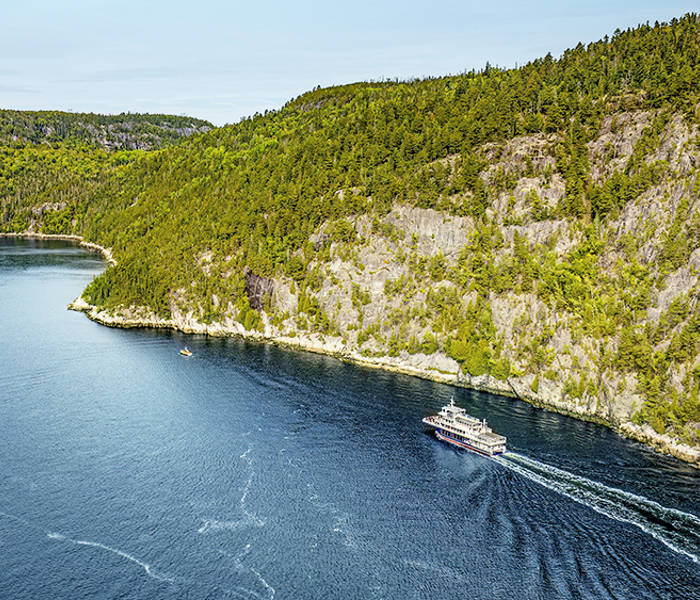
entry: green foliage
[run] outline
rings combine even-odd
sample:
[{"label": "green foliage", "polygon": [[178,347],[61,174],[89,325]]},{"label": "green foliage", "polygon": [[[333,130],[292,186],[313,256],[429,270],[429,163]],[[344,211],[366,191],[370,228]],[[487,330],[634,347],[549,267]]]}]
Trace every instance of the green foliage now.
[{"label": "green foliage", "polygon": [[209,130],[213,127],[209,122],[189,117],[168,115],[123,113],[119,115],[104,115],[89,113],[69,113],[57,111],[30,111],[0,110],[0,144],[7,146],[22,146],[26,144],[44,144],[49,145],[69,142],[113,149],[146,149],[162,147],[176,142],[188,135]]},{"label": "green foliage", "polygon": [[239,311],[238,320],[247,330],[252,331],[257,330],[262,331],[262,321],[259,313],[250,307],[250,305],[246,302],[243,308]]},{"label": "green foliage", "polygon": [[511,363],[507,356],[501,356],[494,362],[491,368],[490,375],[497,379],[505,381],[510,377],[512,370]]},{"label": "green foliage", "polygon": [[490,306],[484,301],[477,301],[469,304],[460,316],[460,323],[455,335],[448,337],[445,346],[447,355],[459,362],[463,370],[473,376],[478,376],[495,370],[499,378],[507,378],[511,366],[500,359],[500,348],[497,344],[495,327],[493,325]]},{"label": "green foliage", "polygon": [[404,349],[404,345],[400,336],[398,332],[394,332],[390,337],[388,341],[388,345],[387,352],[388,356],[393,357],[398,356],[400,352]]},{"label": "green foliage", "polygon": [[491,289],[496,273],[495,273],[493,252],[502,246],[503,238],[499,228],[494,224],[483,224],[471,237],[460,253],[452,278],[455,283],[462,287],[473,286],[480,294],[486,294]]},{"label": "green foliage", "polygon": [[358,332],[356,340],[358,346],[362,346],[365,342],[369,340],[370,335],[368,331],[364,330]]},{"label": "green foliage", "polygon": [[434,353],[439,349],[439,345],[436,337],[432,331],[427,331],[424,335],[421,342],[421,350],[423,354],[429,355]]},{"label": "green foliage", "polygon": [[404,239],[405,233],[390,222],[383,221],[376,217],[372,220],[372,228],[371,230],[373,234],[380,234],[390,241],[395,243]]},{"label": "green foliage", "polygon": [[637,172],[645,165],[645,159],[649,153],[657,149],[661,141],[661,134],[668,123],[671,115],[671,111],[663,111],[656,116],[651,124],[643,130],[639,138],[635,144],[631,155],[627,163],[625,170],[626,174]]},{"label": "green foliage", "polygon": [[432,288],[428,290],[425,301],[427,312],[432,318],[432,330],[438,333],[449,333],[458,327],[462,319],[462,303],[460,292],[454,287],[442,286],[434,289]]},{"label": "green foliage", "polygon": [[663,243],[659,260],[661,265],[660,270],[663,274],[676,270],[686,264],[691,253],[700,246],[700,212],[696,211],[693,216],[692,221],[689,217],[690,199],[684,196],[677,210],[674,219],[663,236]]},{"label": "green foliage", "polygon": [[[123,168],[102,167],[83,185],[76,181],[68,196],[76,199],[72,230],[112,248],[121,261],[137,267],[131,275],[119,278],[119,285],[136,286],[136,273],[152,267],[146,261],[182,266],[165,277],[164,293],[190,285],[199,273],[193,257],[206,250],[234,258],[231,267],[240,271],[246,266],[266,278],[287,270],[287,263],[296,251],[307,247],[309,236],[324,222],[334,223],[332,234],[340,240],[353,237],[347,219],[358,212],[385,213],[396,201],[436,207],[442,201],[449,210],[483,219],[490,201],[481,172],[485,164],[476,149],[486,142],[504,140],[523,133],[563,131],[558,163],[567,181],[566,199],[560,210],[573,217],[588,214],[585,144],[613,95],[634,96],[638,106],[653,108],[662,103],[682,108],[695,101],[692,77],[671,65],[697,65],[697,19],[690,15],[669,25],[643,26],[601,41],[566,51],[558,61],[549,56],[514,70],[490,69],[456,76],[405,82],[361,83],[308,92],[278,110],[185,139],[161,151],[131,157]],[[3,203],[3,230],[20,228],[27,220],[25,209],[41,203],[40,193],[28,193],[32,181],[13,176],[14,200]],[[55,116],[67,125],[59,127],[53,116],[37,113],[21,126],[14,119],[6,132],[41,131],[45,124],[58,133],[58,140],[74,140],[79,123],[94,124],[85,115]],[[477,289],[487,289],[494,273],[488,248],[470,258],[466,277],[474,278]],[[46,225],[53,231],[67,228],[67,215],[58,215]],[[495,174],[494,185],[509,188],[512,173]],[[104,119],[96,116],[99,127],[124,121],[124,116]],[[152,118],[127,115],[127,119],[148,128]],[[165,128],[180,129],[192,121],[173,119]],[[362,192],[344,193],[342,201],[334,192],[353,189],[360,184]],[[515,285],[514,277],[506,275],[501,286]],[[291,271],[302,283],[299,264]],[[41,188],[55,191],[54,181],[44,178],[50,185]],[[113,303],[125,293],[115,289]],[[523,274],[524,290],[529,284],[528,274]],[[387,235],[398,239],[402,235],[395,230]],[[43,141],[28,132],[25,139]]]},{"label": "green foliage", "polygon": [[559,262],[552,253],[546,253],[544,261],[539,268],[539,277],[543,285],[538,290],[540,297],[551,302],[560,307],[578,313],[583,312],[592,299],[591,294],[597,279],[598,269],[597,263],[599,254],[603,245],[594,227],[589,225],[585,228],[583,237],[580,243],[569,252],[565,261]]},{"label": "green foliage", "polygon": [[387,297],[392,297],[401,294],[412,286],[412,282],[407,274],[403,274],[395,279],[387,279],[384,284],[384,292]]},{"label": "green foliage", "polygon": [[529,190],[526,198],[531,208],[531,216],[534,221],[543,221],[551,219],[554,215],[548,206],[540,197],[536,190],[533,188]]},{"label": "green foliage", "polygon": [[428,271],[432,280],[435,281],[440,281],[444,279],[447,271],[447,263],[444,256],[441,252],[432,256],[428,263]]},{"label": "green foliage", "polygon": [[371,298],[370,294],[368,290],[364,290],[357,285],[358,284],[353,283],[352,285],[351,302],[358,312],[362,312],[362,307],[369,304],[371,302]]},{"label": "green foliage", "polygon": [[685,362],[695,358],[700,352],[700,313],[696,312],[686,323],[680,331],[674,334],[670,341],[667,351],[667,355],[670,360],[676,362]]},{"label": "green foliage", "polygon": [[675,298],[660,317],[658,324],[654,333],[654,342],[657,343],[666,338],[669,332],[688,317],[690,310],[689,300],[688,296],[684,294]]},{"label": "green foliage", "polygon": [[630,327],[624,327],[620,333],[617,354],[615,358],[615,366],[622,371],[645,371],[648,369],[653,351],[649,340],[645,332],[640,332]]},{"label": "green foliage", "polygon": [[354,225],[344,218],[341,218],[331,223],[325,232],[330,236],[331,241],[336,242],[342,242],[346,243],[355,241],[357,234]]},{"label": "green foliage", "polygon": [[411,336],[406,345],[406,349],[410,355],[416,354],[422,352],[422,348],[420,343],[415,335]]},{"label": "green foliage", "polygon": [[594,217],[605,217],[609,215],[617,216],[622,208],[631,200],[639,196],[652,186],[668,169],[667,163],[657,162],[652,164],[644,163],[640,164],[631,176],[627,171],[616,171],[607,179],[590,189],[589,196],[591,207],[591,212]]},{"label": "green foliage", "polygon": [[93,194],[112,176],[118,177],[130,163],[144,153],[138,152],[108,152],[84,146],[73,145],[57,148],[40,146],[0,147],[0,232],[22,232],[34,223],[36,231],[55,234],[72,234],[81,230]]},{"label": "green foliage", "polygon": [[581,376],[578,381],[573,379],[569,379],[565,382],[564,389],[564,394],[573,398],[578,399],[582,399],[587,389],[587,382],[585,377]]},{"label": "green foliage", "polygon": [[[619,214],[629,202],[669,173],[669,165],[655,156],[670,115],[683,113],[697,120],[699,67],[698,17],[692,14],[667,24],[641,26],[565,52],[558,60],[549,55],[515,69],[489,68],[460,75],[402,82],[360,83],[310,91],[277,110],[183,139],[191,129],[205,130],[208,124],[178,117],[0,112],[0,231],[37,231],[79,234],[112,250],[119,263],[89,284],[84,297],[100,307],[145,306],[164,317],[175,300],[199,307],[202,320],[217,319],[220,311],[213,299],[236,306],[239,320],[251,331],[261,327],[261,315],[249,307],[241,275],[248,268],[261,277],[288,276],[299,291],[298,327],[324,333],[337,332],[317,297],[325,279],[321,265],[343,250],[359,270],[357,223],[371,223],[371,232],[398,246],[405,233],[383,218],[396,204],[429,208],[472,218],[476,228],[452,266],[441,254],[428,259],[417,254],[417,238],[403,246],[409,275],[385,283],[386,296],[415,294],[417,287],[427,288],[424,308],[416,318],[427,334],[405,341],[401,319],[384,329],[390,353],[446,350],[466,372],[508,378],[511,368],[498,341],[486,297],[504,292],[535,293],[548,308],[579,323],[579,333],[602,339],[622,330],[613,366],[636,375],[645,400],[639,418],[661,429],[687,420],[697,402],[690,392],[669,402],[668,371],[689,364],[698,353],[698,324],[690,304],[672,306],[653,329],[636,326],[650,304],[661,277],[685,265],[700,241],[700,218],[692,206],[698,190],[691,190],[662,235],[658,275],[633,256],[642,243],[634,231],[623,245],[625,264],[603,270],[604,221]],[[555,171],[549,163],[538,174],[531,159],[491,169],[485,148],[498,152],[512,137],[535,133],[552,134],[557,170],[565,181],[565,196],[554,211],[532,190],[527,197],[532,220],[566,217],[579,242],[564,258],[554,253],[556,238],[538,246],[514,231],[511,251],[493,217],[492,199],[513,189],[519,178],[537,176],[549,183]],[[655,116],[636,144],[627,165],[593,186],[586,144],[596,136],[603,117],[624,110],[646,110]],[[548,331],[520,345],[530,372],[553,368]],[[356,286],[351,291],[352,305],[362,314],[371,296]],[[378,324],[357,332],[360,345],[371,337],[384,344]],[[205,254],[215,257],[207,272],[200,258]],[[327,239],[310,242],[324,224]],[[477,294],[478,300],[464,307],[466,294]],[[579,379],[571,390],[588,389]],[[126,149],[163,147],[150,152]]]},{"label": "green foliage", "polygon": [[285,274],[290,277],[295,281],[299,283],[305,279],[306,273],[306,266],[303,259],[298,255],[295,254],[285,263]]},{"label": "green foliage", "polygon": [[304,313],[309,317],[310,321],[319,332],[327,334],[337,333],[335,324],[331,320],[321,305],[317,297],[311,293],[308,288],[302,288],[299,292],[297,309],[298,313]]},{"label": "green foliage", "polygon": [[[699,399],[700,383],[700,367],[693,371],[689,371],[684,378],[683,385],[685,392],[680,394],[673,388],[670,394],[670,402],[663,400],[658,393],[649,394],[646,398],[643,407],[635,414],[634,419],[638,424],[649,423],[657,433],[664,434],[670,429],[683,432],[684,426],[689,423],[696,423],[700,421],[700,403]],[[698,442],[697,433],[686,433],[688,442],[692,444]],[[657,389],[660,387],[657,379],[653,386]]]},{"label": "green foliage", "polygon": [[586,202],[586,190],[588,185],[587,174],[589,169],[587,148],[586,144],[593,132],[587,131],[579,120],[575,117],[563,141],[557,149],[557,167],[563,175],[566,183],[565,194],[558,207],[562,214],[579,219],[590,212]]}]

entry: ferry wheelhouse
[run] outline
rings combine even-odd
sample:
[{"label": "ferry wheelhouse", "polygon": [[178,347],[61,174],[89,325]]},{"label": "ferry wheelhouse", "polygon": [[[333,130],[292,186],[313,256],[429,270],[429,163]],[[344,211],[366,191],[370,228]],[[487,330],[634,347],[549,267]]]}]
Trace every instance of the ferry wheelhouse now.
[{"label": "ferry wheelhouse", "polygon": [[454,404],[454,399],[451,399],[450,404],[442,407],[441,411],[436,415],[426,417],[422,420],[425,425],[434,430],[437,438],[456,446],[489,456],[497,455],[506,452],[506,437],[496,434],[487,425],[486,420],[480,420],[467,414],[465,409],[459,407]]}]

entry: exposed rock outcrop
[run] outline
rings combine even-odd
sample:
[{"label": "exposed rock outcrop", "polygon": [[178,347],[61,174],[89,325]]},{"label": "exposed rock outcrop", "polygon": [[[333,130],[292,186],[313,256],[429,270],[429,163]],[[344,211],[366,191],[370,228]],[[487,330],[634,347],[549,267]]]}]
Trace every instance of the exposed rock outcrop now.
[{"label": "exposed rock outcrop", "polygon": [[[362,214],[324,223],[308,239],[312,252],[299,249],[292,254],[302,272],[293,278],[277,273],[274,280],[247,271],[243,280],[249,304],[259,315],[241,314],[240,305],[220,294],[202,300],[183,289],[172,293],[167,320],[139,307],[121,307],[110,312],[75,303],[92,318],[107,325],[168,327],[213,335],[243,335],[453,384],[514,396],[541,407],[602,424],[700,466],[697,424],[690,421],[674,432],[663,421],[641,426],[640,409],[662,394],[660,381],[644,380],[637,363],[660,356],[700,309],[700,272],[698,174],[697,127],[674,117],[660,122],[656,113],[622,113],[604,121],[599,136],[587,145],[591,185],[597,185],[624,171],[635,152],[661,174],[624,200],[601,221],[583,224],[556,213],[566,194],[566,181],[554,170],[557,136],[540,134],[512,139],[501,147],[489,146],[481,150],[489,166],[480,173],[491,198],[485,223],[439,210],[396,204],[386,215]],[[700,367],[700,355],[692,354],[651,367],[665,370],[663,394],[677,397],[676,403],[693,402],[693,375]],[[227,273],[226,260],[204,248],[200,267],[207,278]],[[650,123],[658,123],[655,147],[638,150]],[[631,359],[620,353],[622,331],[636,340]],[[667,317],[670,307],[685,306],[676,321]],[[480,342],[488,360],[472,360]],[[681,231],[688,237],[674,248]],[[540,270],[536,282],[528,268]],[[513,183],[504,187],[504,172]]]},{"label": "exposed rock outcrop", "polygon": [[245,290],[251,307],[256,310],[262,310],[268,308],[274,291],[274,280],[270,278],[266,278],[255,274],[249,269],[245,273]]}]

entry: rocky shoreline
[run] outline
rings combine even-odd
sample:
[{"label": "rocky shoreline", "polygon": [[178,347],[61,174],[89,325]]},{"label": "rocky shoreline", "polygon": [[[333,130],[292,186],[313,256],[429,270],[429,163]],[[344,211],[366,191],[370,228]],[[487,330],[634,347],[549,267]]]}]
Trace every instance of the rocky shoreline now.
[{"label": "rocky shoreline", "polygon": [[504,381],[485,375],[477,377],[461,374],[457,363],[444,355],[419,355],[369,357],[345,349],[340,340],[315,334],[298,334],[294,337],[248,331],[239,323],[233,320],[222,323],[205,324],[193,319],[191,315],[178,315],[170,319],[163,319],[141,307],[135,307],[115,313],[100,310],[79,297],[68,305],[68,309],[85,313],[88,318],[105,326],[123,328],[159,328],[176,330],[188,334],[198,334],[219,337],[241,337],[248,340],[267,343],[294,350],[301,350],[334,357],[355,364],[413,376],[442,383],[519,399],[540,408],[582,420],[593,422],[612,428],[620,435],[642,443],[661,453],[673,456],[700,469],[700,449],[682,443],[666,435],[657,434],[649,425],[639,426],[630,422],[612,423],[591,412],[586,412],[586,405],[535,393],[531,390],[530,381],[524,378],[512,377]]},{"label": "rocky shoreline", "polygon": [[104,259],[111,265],[117,265],[116,261],[113,257],[111,251],[97,244],[90,242],[86,242],[80,235],[54,234],[47,234],[35,232],[11,233],[0,233],[0,238],[7,238],[30,239],[43,240],[66,241],[78,243],[79,246],[88,250],[101,254]]},{"label": "rocky shoreline", "polygon": [[[85,313],[88,318],[105,326],[124,328],[137,328],[141,327],[171,329],[185,333],[225,337],[237,336],[253,341],[268,343],[294,350],[302,350],[333,357],[362,366],[386,370],[447,384],[519,399],[540,408],[582,420],[593,422],[612,428],[620,435],[642,443],[661,453],[673,456],[700,469],[700,448],[692,447],[664,434],[659,434],[648,425],[640,426],[630,422],[611,422],[590,411],[587,404],[567,400],[541,389],[536,393],[532,391],[532,378],[514,377],[501,381],[487,375],[473,377],[461,373],[457,362],[444,355],[437,354],[429,355],[423,354],[373,357],[347,350],[340,339],[316,334],[298,334],[294,337],[281,335],[267,324],[263,333],[247,330],[235,320],[209,324],[202,323],[190,315],[175,314],[172,319],[163,319],[142,307],[134,307],[115,313],[100,310],[78,297],[68,305],[68,309]],[[87,242],[80,236],[26,232],[22,233],[0,233],[0,237],[66,241],[76,243],[88,250],[100,253],[111,266],[117,264],[110,250],[94,243]]]}]

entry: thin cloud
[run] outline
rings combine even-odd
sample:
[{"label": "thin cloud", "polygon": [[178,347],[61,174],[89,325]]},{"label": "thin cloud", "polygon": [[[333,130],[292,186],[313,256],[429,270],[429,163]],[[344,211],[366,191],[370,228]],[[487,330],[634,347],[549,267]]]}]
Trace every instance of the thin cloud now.
[{"label": "thin cloud", "polygon": [[4,84],[0,83],[0,93],[17,94],[38,94],[42,92],[35,88],[28,87]]}]

